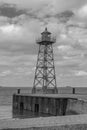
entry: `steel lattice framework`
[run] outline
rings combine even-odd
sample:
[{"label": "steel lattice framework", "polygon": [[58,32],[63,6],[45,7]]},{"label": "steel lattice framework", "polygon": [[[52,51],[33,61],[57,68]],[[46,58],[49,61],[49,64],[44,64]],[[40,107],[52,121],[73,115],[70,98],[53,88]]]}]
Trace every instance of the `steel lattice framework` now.
[{"label": "steel lattice framework", "polygon": [[35,93],[36,93],[36,89],[37,87],[41,87],[44,94],[45,93],[47,92],[47,88],[54,88],[56,94],[57,89],[56,82],[56,78],[55,71],[54,60],[53,49],[52,45],[55,41],[55,39],[52,39],[50,35],[51,35],[51,33],[47,31],[47,27],[44,32],[40,34],[42,34],[41,40],[40,38],[37,42],[39,45],[39,49],[37,61],[35,73],[34,83],[32,92]]}]

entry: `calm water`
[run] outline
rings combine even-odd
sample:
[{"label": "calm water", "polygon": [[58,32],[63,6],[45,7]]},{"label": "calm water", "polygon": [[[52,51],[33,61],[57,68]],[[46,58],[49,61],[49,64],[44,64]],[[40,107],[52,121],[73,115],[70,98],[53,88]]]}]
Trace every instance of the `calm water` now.
[{"label": "calm water", "polygon": [[[15,93],[17,93],[17,89],[19,88],[0,88],[0,119],[13,118],[14,117],[12,112],[12,95]],[[31,89],[27,88],[21,88],[21,92],[24,93],[30,93],[31,91]],[[17,117],[17,116],[15,117],[16,119]],[[18,116],[19,117],[19,114]]]},{"label": "calm water", "polygon": [[[27,112],[21,112],[23,113],[16,112],[14,116],[12,113],[12,95],[15,93],[17,93],[17,89],[19,88],[0,88],[0,119],[13,118],[13,117],[16,118],[25,118],[26,116],[26,118],[35,116],[37,116],[35,117],[40,116],[36,114],[36,115],[30,112],[31,113]],[[71,93],[72,92],[72,88],[66,87],[68,88],[59,88],[59,93]],[[76,93],[79,94],[87,94],[87,88],[76,88]],[[27,88],[21,88],[21,93],[30,93],[31,91],[31,89]],[[45,114],[41,116],[47,116]]]}]

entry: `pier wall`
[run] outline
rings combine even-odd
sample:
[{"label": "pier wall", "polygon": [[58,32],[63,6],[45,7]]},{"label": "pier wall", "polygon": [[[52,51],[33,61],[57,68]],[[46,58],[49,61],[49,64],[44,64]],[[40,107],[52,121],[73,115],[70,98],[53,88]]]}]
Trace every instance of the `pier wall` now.
[{"label": "pier wall", "polygon": [[60,97],[56,98],[50,97],[41,96],[43,97],[32,96],[18,95],[14,94],[13,97],[13,110],[14,110],[18,109],[19,111],[24,110],[28,110],[33,112],[49,114],[55,116],[69,115],[78,114],[87,114],[87,101],[77,99],[71,98],[73,99]]},{"label": "pier wall", "polygon": [[13,95],[13,110],[16,110],[17,109],[21,111],[22,110],[27,110],[39,113],[43,113],[47,114],[45,113],[50,114],[55,116],[58,115],[65,115],[65,111],[67,106],[67,99],[60,99],[62,98],[57,99],[53,98],[41,97],[25,96],[21,95]]},{"label": "pier wall", "polygon": [[75,99],[71,100],[73,99],[68,99],[68,101],[66,111],[66,115],[71,113],[74,114],[87,114],[87,100]]}]

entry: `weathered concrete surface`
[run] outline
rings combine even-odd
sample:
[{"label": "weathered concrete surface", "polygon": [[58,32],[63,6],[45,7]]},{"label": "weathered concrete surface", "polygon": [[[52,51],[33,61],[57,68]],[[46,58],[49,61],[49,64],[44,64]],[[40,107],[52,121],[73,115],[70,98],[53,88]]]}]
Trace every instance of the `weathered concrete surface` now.
[{"label": "weathered concrete surface", "polygon": [[22,94],[16,94],[14,95],[13,96],[13,110],[18,109],[20,111],[21,109],[26,110],[27,110],[40,113],[45,113],[45,114],[47,113],[55,116],[56,115],[62,115],[79,114],[87,114],[87,95],[83,95],[69,94],[28,94],[30,95]]},{"label": "weathered concrete surface", "polygon": [[77,114],[87,114],[87,100],[80,100],[82,99],[74,100],[75,99],[71,100],[73,99],[68,99],[68,101],[66,111],[66,115],[72,112],[72,113]]},{"label": "weathered concrete surface", "polygon": [[87,130],[87,115],[76,115],[72,116],[68,116],[54,117],[43,117],[45,118],[41,117],[39,118],[23,119],[17,119],[13,120],[9,119],[5,120],[4,118],[4,120],[0,120],[0,130]]},{"label": "weathered concrete surface", "polygon": [[67,104],[67,98],[56,98],[55,95],[51,97],[48,96],[50,95],[41,95],[39,98],[37,94],[36,96],[32,94],[33,95],[26,96],[28,95],[13,95],[13,111],[17,110],[21,111],[22,110],[31,111],[39,113],[39,114],[42,113],[47,114],[45,113],[50,114],[54,116],[59,115],[65,115],[66,108]]},{"label": "weathered concrete surface", "polygon": [[33,97],[41,97],[52,98],[56,98],[54,99],[59,98],[63,98],[76,99],[87,100],[87,93],[86,95],[72,94],[27,94],[23,93],[25,94],[22,93],[20,94],[14,94],[20,96],[24,96],[28,97],[26,96]]}]

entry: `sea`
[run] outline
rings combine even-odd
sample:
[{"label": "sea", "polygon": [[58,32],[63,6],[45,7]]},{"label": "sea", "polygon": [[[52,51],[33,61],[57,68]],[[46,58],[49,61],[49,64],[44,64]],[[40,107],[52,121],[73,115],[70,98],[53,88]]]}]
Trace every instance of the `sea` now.
[{"label": "sea", "polygon": [[[10,118],[8,119],[14,118],[14,116],[12,110],[12,104],[13,94],[17,93],[17,90],[20,88],[14,87],[0,87],[0,119],[6,119]],[[21,93],[31,93],[31,88],[29,87],[23,87],[21,88],[20,86]],[[17,114],[15,118],[19,118],[17,116]]]},{"label": "sea", "polygon": [[[13,113],[12,110],[12,102],[13,94],[18,92],[17,91],[19,88],[15,87],[0,87],[0,119],[10,119],[15,118],[13,119],[20,118],[27,118],[25,117],[29,118],[27,117],[32,117],[32,113],[24,113],[26,112],[22,113],[23,114],[17,112]],[[72,92],[72,87],[59,87],[58,89],[58,93],[63,94],[71,94]],[[76,87],[75,90],[76,94],[82,94],[80,95],[85,94],[83,95],[87,94],[87,88],[85,87],[79,88],[81,87]],[[27,94],[31,93],[31,89],[33,88],[27,87],[22,87],[22,88],[20,87],[20,92],[23,93],[27,93]],[[43,116],[45,116],[44,114]]]}]

